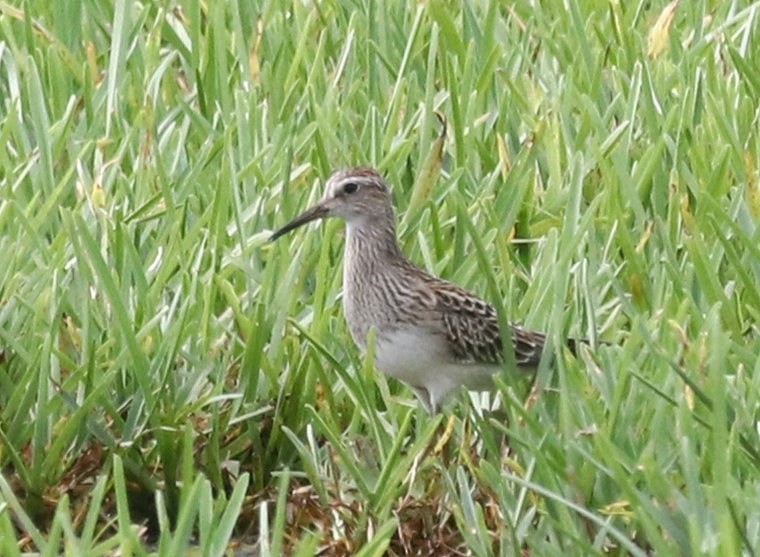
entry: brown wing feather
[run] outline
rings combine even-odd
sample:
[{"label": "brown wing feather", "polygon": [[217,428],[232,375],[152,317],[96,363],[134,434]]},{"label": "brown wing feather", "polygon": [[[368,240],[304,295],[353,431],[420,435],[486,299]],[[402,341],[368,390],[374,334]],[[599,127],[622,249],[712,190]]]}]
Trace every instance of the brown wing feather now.
[{"label": "brown wing feather", "polygon": [[[444,281],[436,282],[435,289],[437,300],[437,308],[441,313],[447,336],[456,358],[462,361],[493,364],[500,363],[503,357],[503,349],[497,312],[493,306],[451,283]],[[545,338],[543,334],[527,330],[515,325],[511,325],[512,338],[517,366],[534,367],[539,363],[545,342]]]}]

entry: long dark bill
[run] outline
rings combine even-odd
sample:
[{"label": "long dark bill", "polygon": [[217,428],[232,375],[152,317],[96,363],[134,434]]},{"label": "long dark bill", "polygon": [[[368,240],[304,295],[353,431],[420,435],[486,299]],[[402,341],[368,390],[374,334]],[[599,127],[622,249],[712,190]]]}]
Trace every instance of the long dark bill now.
[{"label": "long dark bill", "polygon": [[307,223],[324,217],[328,215],[329,209],[323,202],[320,202],[293,219],[285,225],[273,233],[270,237],[269,241],[274,241],[283,235]]}]

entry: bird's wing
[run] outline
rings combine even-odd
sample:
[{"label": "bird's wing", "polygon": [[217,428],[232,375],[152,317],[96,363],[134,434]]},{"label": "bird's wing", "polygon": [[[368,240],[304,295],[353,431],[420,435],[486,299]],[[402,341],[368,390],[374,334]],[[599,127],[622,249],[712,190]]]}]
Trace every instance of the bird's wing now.
[{"label": "bird's wing", "polygon": [[[440,313],[447,338],[456,357],[462,361],[493,364],[500,363],[503,357],[503,348],[497,312],[492,305],[449,282],[440,280],[436,282],[435,288],[437,309]],[[524,367],[534,367],[539,364],[545,342],[545,336],[541,333],[530,331],[516,325],[510,325],[516,365]]]}]

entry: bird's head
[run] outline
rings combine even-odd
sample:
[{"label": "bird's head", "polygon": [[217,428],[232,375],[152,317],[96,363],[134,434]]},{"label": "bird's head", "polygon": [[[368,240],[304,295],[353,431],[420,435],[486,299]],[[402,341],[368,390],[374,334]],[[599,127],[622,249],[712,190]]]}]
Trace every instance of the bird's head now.
[{"label": "bird's head", "polygon": [[357,226],[376,221],[385,221],[393,216],[389,189],[383,177],[374,169],[367,167],[357,167],[337,171],[326,181],[324,198],[276,231],[270,236],[272,241],[289,232],[311,221],[334,216],[342,218],[350,226]]}]

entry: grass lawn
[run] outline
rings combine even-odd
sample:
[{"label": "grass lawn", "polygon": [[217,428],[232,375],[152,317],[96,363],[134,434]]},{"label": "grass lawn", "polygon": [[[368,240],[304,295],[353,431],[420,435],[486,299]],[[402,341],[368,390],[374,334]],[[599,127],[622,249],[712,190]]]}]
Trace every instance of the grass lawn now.
[{"label": "grass lawn", "polygon": [[[0,555],[317,555],[759,555],[760,520],[760,3],[733,1],[441,2],[350,2],[74,0],[3,2],[0,9]],[[341,316],[342,224],[311,225],[270,244],[269,233],[318,199],[332,169],[358,164],[375,165],[392,183],[402,246],[414,262],[493,301],[509,319],[546,332],[553,348],[570,336],[593,340],[576,357],[560,348],[556,364],[528,378],[507,369],[498,378],[498,411],[484,411],[484,397],[462,393],[438,416],[427,415],[406,387],[378,373],[358,355]]]}]

